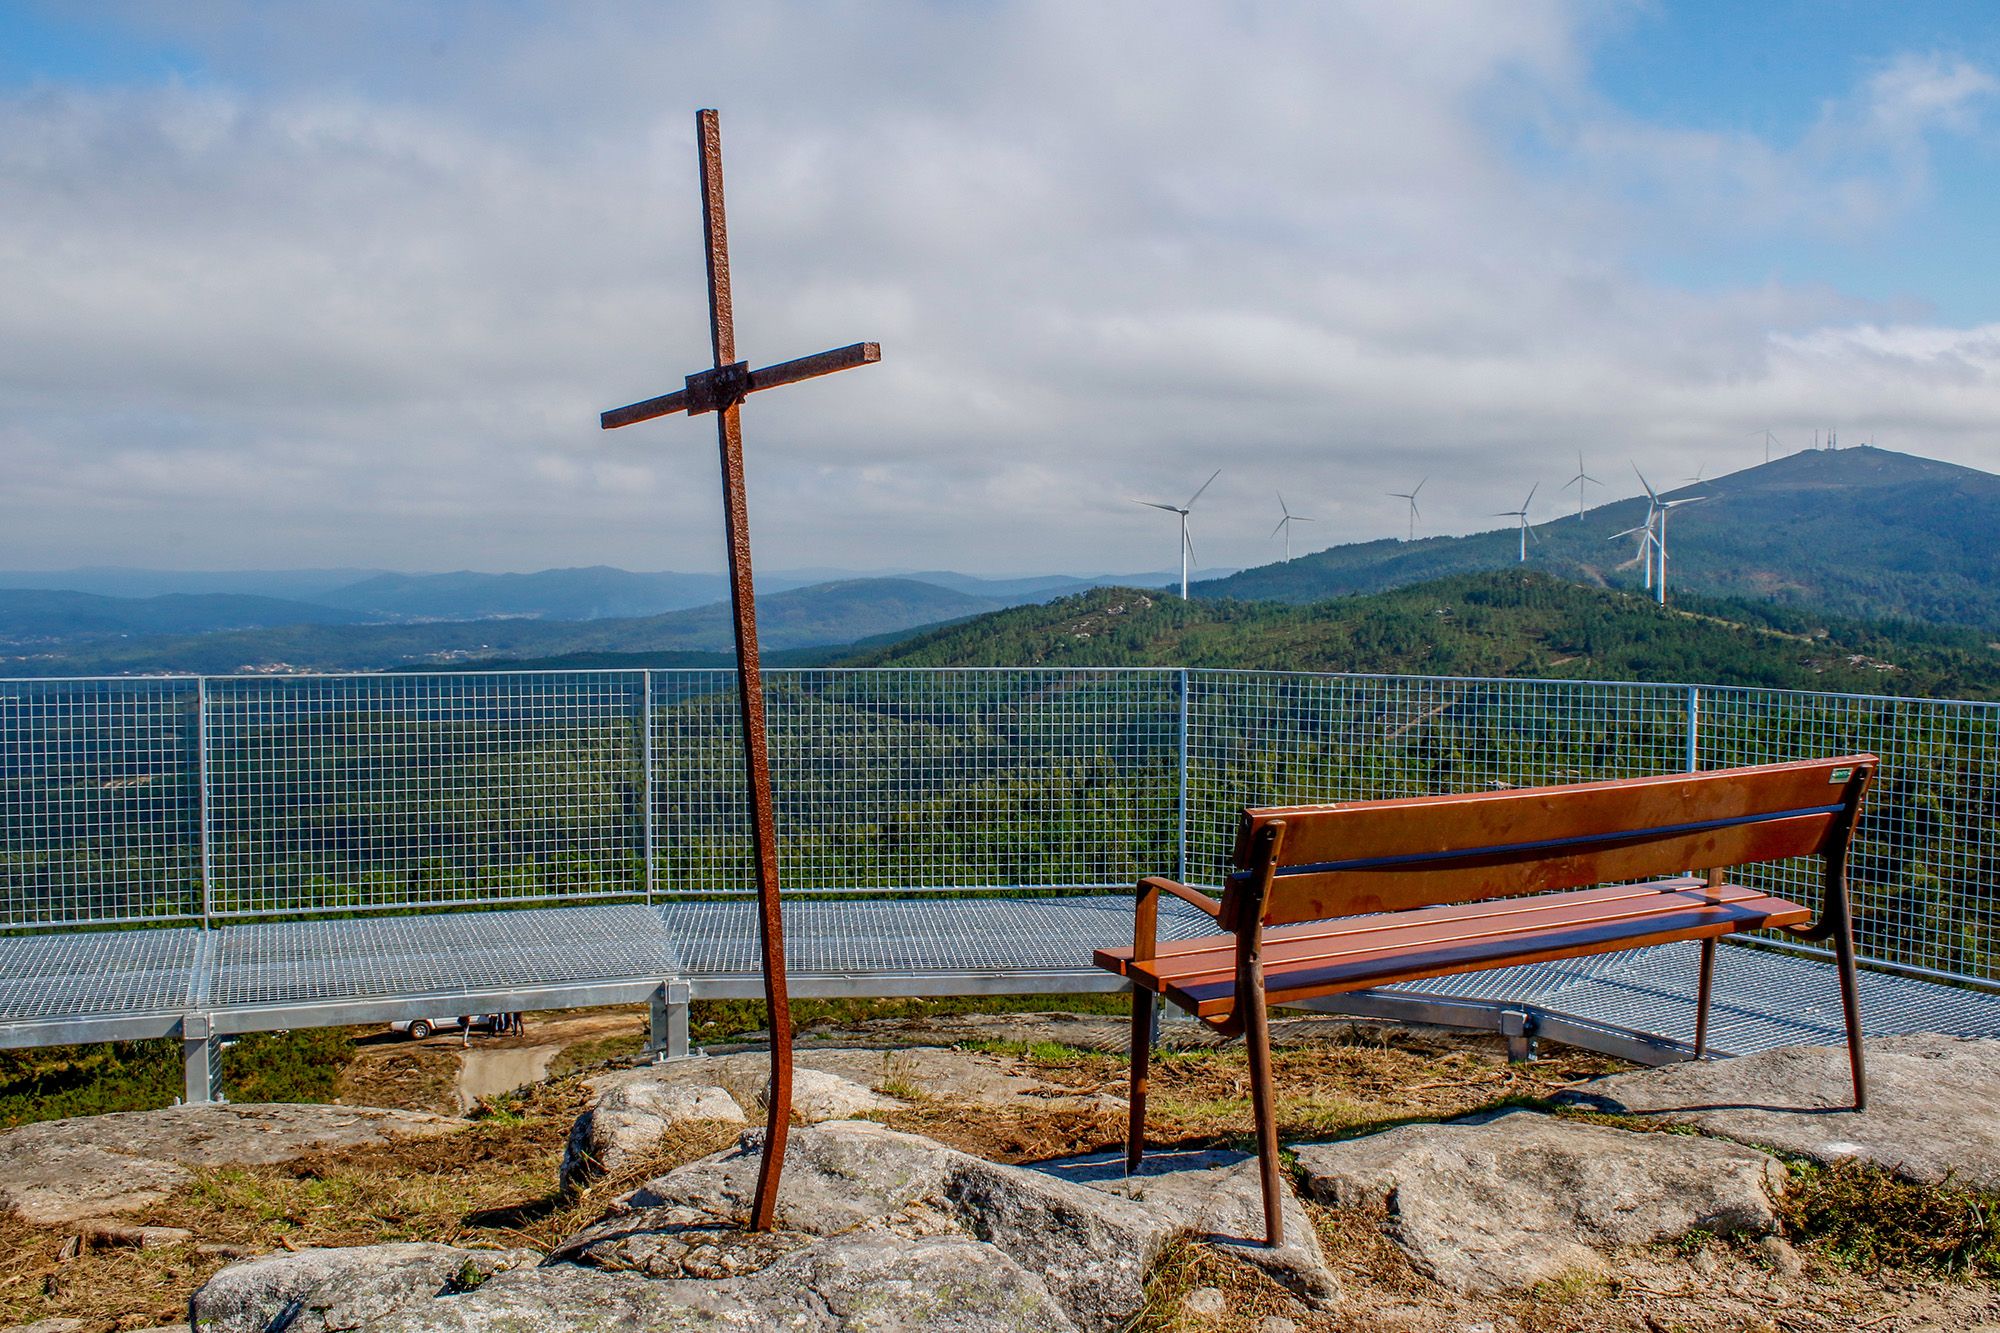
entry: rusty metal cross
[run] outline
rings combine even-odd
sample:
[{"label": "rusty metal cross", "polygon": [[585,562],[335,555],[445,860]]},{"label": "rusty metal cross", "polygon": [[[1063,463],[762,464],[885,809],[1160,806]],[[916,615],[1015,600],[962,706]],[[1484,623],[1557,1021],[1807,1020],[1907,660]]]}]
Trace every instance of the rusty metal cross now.
[{"label": "rusty metal cross", "polygon": [[725,217],[718,114],[713,109],[697,112],[702,201],[707,244],[707,265],[713,368],[686,376],[684,389],[602,413],[601,427],[608,430],[678,412],[717,414],[739,691],[751,809],[765,989],[771,1034],[771,1072],[767,1128],[750,1228],[764,1231],[772,1225],[791,1108],[792,1045],[782,926],[776,832],[768,757],[740,423],[740,405],[747,394],[879,361],[879,344],[861,343],[755,370],[737,359]]}]

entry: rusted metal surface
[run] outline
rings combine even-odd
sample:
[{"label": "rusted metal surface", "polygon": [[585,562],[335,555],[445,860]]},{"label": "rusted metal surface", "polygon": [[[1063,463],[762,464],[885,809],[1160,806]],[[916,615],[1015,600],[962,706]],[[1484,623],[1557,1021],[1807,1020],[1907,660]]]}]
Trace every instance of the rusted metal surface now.
[{"label": "rusted metal surface", "polygon": [[879,361],[879,344],[860,343],[752,371],[737,359],[718,116],[712,109],[697,112],[713,367],[687,376],[683,389],[601,414],[601,428],[612,429],[677,412],[717,414],[740,706],[751,809],[764,982],[771,1032],[771,1074],[767,1124],[758,1187],[750,1221],[753,1230],[769,1229],[775,1212],[791,1108],[792,1036],[785,968],[775,816],[769,766],[740,417],[741,402],[751,393]]}]

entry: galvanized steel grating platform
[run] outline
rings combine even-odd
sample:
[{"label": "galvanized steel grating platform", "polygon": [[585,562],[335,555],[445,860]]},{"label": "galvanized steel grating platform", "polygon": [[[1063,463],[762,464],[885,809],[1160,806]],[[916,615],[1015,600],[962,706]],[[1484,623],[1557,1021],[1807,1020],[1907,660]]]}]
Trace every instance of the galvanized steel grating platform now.
[{"label": "galvanized steel grating platform", "polygon": [[182,1011],[194,1007],[203,931],[195,928],[156,928],[133,930],[101,930],[0,938],[0,1022],[25,1022],[105,1014]]},{"label": "galvanized steel grating platform", "polygon": [[679,973],[679,956],[657,913],[640,906],[616,906],[511,910],[341,921],[243,925],[218,930],[209,1002],[215,1008],[492,991],[603,980],[662,979]]},{"label": "galvanized steel grating platform", "polygon": [[[1382,996],[1435,996],[1466,1001],[1516,1004],[1610,1028],[1654,1035],[1688,1046],[1693,1038],[1699,945],[1687,941],[1630,952],[1400,984],[1376,992]],[[1715,1054],[1743,1054],[1781,1046],[1841,1044],[1845,1039],[1836,972],[1830,961],[1786,951],[1729,943],[1718,949],[1709,1044]],[[1919,1031],[2000,1037],[2000,996],[1907,976],[1862,970],[1860,980],[1864,1030],[1875,1036]]]},{"label": "galvanized steel grating platform", "polygon": [[[341,1020],[309,1012],[358,1001],[451,1009],[451,996],[601,983],[648,985],[675,978],[701,989],[758,977],[755,904],[739,899],[655,905],[605,905],[230,926],[210,931],[176,928],[0,937],[0,1023],[13,1030],[147,1014],[257,1010],[259,1025],[294,1026]],[[784,911],[794,981],[821,980],[821,994],[879,995],[894,978],[976,978],[984,991],[1006,990],[1011,976],[1033,991],[1108,990],[1110,978],[1089,964],[1093,948],[1130,942],[1131,898],[1124,895],[789,902]],[[1691,943],[1409,983],[1375,992],[1377,999],[1437,1000],[1527,1009],[1686,1044],[1692,1036],[1697,947]],[[1823,959],[1748,945],[1719,950],[1711,1046],[1719,1053],[1741,1053],[1789,1044],[1838,1042],[1842,1035],[1835,970]],[[2000,1037],[2000,996],[1895,974],[1862,972],[1864,1026],[1876,1035],[1922,1030]],[[1176,902],[1161,903],[1162,938],[1181,938],[1214,929],[1210,919]]]},{"label": "galvanized steel grating platform", "polygon": [[[1057,897],[847,901],[787,900],[782,914],[789,969],[794,974],[1037,972],[1075,970],[1102,977],[1092,966],[1093,949],[1131,943],[1133,898],[1123,894]],[[669,934],[680,942],[685,973],[690,978],[758,973],[760,967],[755,903],[737,900],[670,904],[657,908]],[[1214,928],[1212,919],[1174,900],[1165,900],[1160,909],[1161,938],[1186,938]]]}]

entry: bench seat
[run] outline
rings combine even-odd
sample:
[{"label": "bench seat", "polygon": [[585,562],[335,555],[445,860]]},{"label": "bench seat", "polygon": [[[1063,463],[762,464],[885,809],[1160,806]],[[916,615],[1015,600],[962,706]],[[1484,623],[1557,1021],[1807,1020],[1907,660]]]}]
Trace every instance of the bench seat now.
[{"label": "bench seat", "polygon": [[[1262,934],[1266,1002],[1275,1004],[1399,982],[1724,935],[1758,928],[1798,926],[1813,917],[1808,907],[1728,882],[1712,887],[1700,877],[1675,879],[1414,909],[1277,927]],[[1156,944],[1154,957],[1134,964],[1132,945],[1096,950],[1095,964],[1205,1020],[1227,1019],[1235,1005],[1237,936],[1217,934]]]}]

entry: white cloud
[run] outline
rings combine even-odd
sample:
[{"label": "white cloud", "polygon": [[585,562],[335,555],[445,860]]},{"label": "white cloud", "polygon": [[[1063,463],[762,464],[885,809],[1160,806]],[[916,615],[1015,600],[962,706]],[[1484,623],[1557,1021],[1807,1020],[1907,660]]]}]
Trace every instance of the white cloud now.
[{"label": "white cloud", "polygon": [[[0,566],[82,563],[713,567],[720,559],[710,427],[679,420],[600,435],[597,410],[669,388],[707,358],[690,125],[694,105],[723,106],[743,348],[758,362],[876,337],[885,363],[754,400],[746,414],[760,562],[1004,569],[1164,567],[1174,538],[1127,496],[1183,496],[1220,464],[1196,537],[1212,564],[1268,560],[1278,486],[1330,541],[1399,532],[1396,490],[1425,472],[1428,525],[1463,527],[1589,455],[1646,454],[1665,473],[1756,461],[1752,429],[1843,422],[1886,443],[1989,465],[2000,400],[1990,330],[1916,329],[1825,287],[1687,293],[1635,275],[1652,231],[1633,194],[1688,236],[1805,225],[1792,197],[1807,186],[1849,190],[1848,226],[1881,225],[1907,197],[1923,134],[1972,125],[1991,78],[1946,56],[1891,59],[1797,146],[1636,124],[1589,94],[1587,37],[1561,4],[1226,8],[1024,5],[564,7],[525,27],[504,11],[306,10],[274,32],[261,8],[147,12],[207,54],[216,75],[197,85],[20,91],[0,106]],[[1523,163],[1511,144],[1537,126],[1561,160]]]}]

